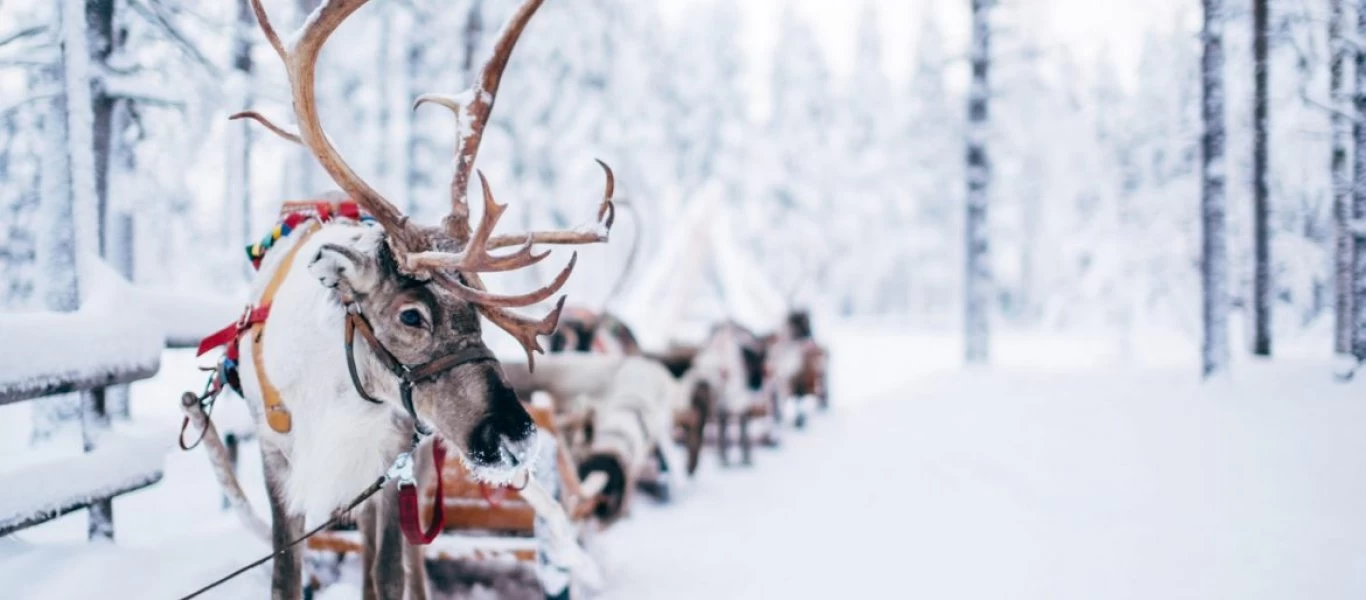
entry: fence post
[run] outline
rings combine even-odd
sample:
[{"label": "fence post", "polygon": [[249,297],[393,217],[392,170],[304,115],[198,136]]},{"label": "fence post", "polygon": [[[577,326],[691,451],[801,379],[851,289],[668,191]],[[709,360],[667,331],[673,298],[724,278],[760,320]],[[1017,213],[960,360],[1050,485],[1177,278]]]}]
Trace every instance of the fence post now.
[{"label": "fence post", "polygon": [[[97,448],[101,439],[109,428],[109,419],[106,409],[106,388],[97,388],[81,394],[81,416],[83,447],[84,453],[91,453]],[[91,504],[89,510],[88,539],[93,541],[99,539],[114,540],[114,533],[112,499],[105,498]]]}]

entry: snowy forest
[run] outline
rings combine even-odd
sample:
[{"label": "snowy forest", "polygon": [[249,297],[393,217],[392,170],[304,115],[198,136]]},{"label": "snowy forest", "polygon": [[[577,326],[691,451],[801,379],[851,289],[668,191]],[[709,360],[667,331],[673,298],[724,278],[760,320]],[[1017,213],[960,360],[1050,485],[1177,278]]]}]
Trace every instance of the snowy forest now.
[{"label": "snowy forest", "polygon": [[[508,205],[501,230],[603,235],[611,241],[578,246],[564,314],[550,296],[513,307],[566,322],[619,319],[629,344],[582,346],[583,354],[626,354],[677,371],[657,395],[660,429],[633,407],[639,456],[615,479],[561,456],[555,511],[574,516],[579,538],[550,542],[531,467],[524,468],[535,561],[572,546],[602,573],[536,577],[538,598],[833,597],[1362,597],[1366,533],[1362,385],[1366,353],[1366,0],[545,0],[515,45],[485,131],[431,98],[493,103],[481,78],[521,0],[374,0],[344,19],[316,62],[316,101],[326,143],[413,223],[448,224],[465,143],[474,138],[481,189]],[[237,344],[253,326],[261,372],[261,332],[277,281],[260,297],[262,254],[294,228],[282,207],[331,197],[339,181],[307,141],[286,52],[258,19],[263,6],[291,49],[337,0],[0,0],[0,597],[179,597],[282,542],[250,508],[276,510],[265,418],[237,380]],[[332,527],[337,560],[298,559],[316,598],[359,598],[372,548]],[[380,483],[415,456],[425,416],[413,405],[414,373],[364,325],[360,334],[397,379],[413,440]],[[491,291],[535,290],[556,278],[572,250],[557,250],[551,259],[483,275]],[[484,359],[511,364],[538,345],[483,312]],[[345,396],[369,397],[353,351],[359,301],[345,302]],[[600,405],[568,419],[557,403],[552,424],[584,429],[588,443],[555,431],[555,444],[590,443]],[[256,597],[277,582],[263,568],[229,584],[222,597]],[[708,352],[727,353],[710,401],[688,386],[712,384]],[[826,526],[853,493],[873,507]],[[440,530],[436,550],[466,547],[454,525]],[[450,574],[430,565],[434,598],[463,597],[438,583]],[[580,515],[570,510],[579,486],[600,490]],[[205,540],[218,545],[189,564],[184,548]],[[213,466],[184,438],[197,427]],[[501,503],[482,479],[473,502]],[[747,405],[732,410],[725,396],[744,386]],[[725,454],[738,439],[743,467]]]},{"label": "snowy forest", "polygon": [[[1191,1],[1152,5],[1125,65],[1104,48],[1091,54],[1048,39],[1047,12],[1027,3],[982,4],[982,23],[969,31],[969,2],[916,1],[913,22],[886,24],[875,1],[859,3],[852,66],[835,72],[808,19],[789,6],[780,11],[768,65],[747,64],[741,11],[727,2],[692,2],[666,22],[657,3],[586,0],[551,3],[546,22],[571,21],[575,27],[534,26],[509,68],[517,73],[480,165],[512,201],[512,219],[530,225],[572,225],[592,197],[598,156],[613,164],[640,217],[640,270],[645,270],[683,207],[709,194],[735,216],[737,241],[782,292],[832,316],[890,318],[931,329],[957,329],[967,303],[997,327],[1101,331],[1123,346],[1140,332],[1170,331],[1196,343],[1201,335],[1202,7]],[[3,208],[3,304],[8,310],[69,309],[70,263],[44,199],[72,197],[77,255],[96,255],[140,284],[234,294],[246,280],[240,249],[270,226],[280,200],[306,198],[332,188],[310,157],[247,122],[225,119],[239,109],[288,114],[282,68],[265,58],[246,1],[202,4],[172,0],[89,1],[84,16],[62,18],[61,3],[9,1],[0,8],[0,204]],[[1357,23],[1339,1],[1272,2],[1266,33],[1265,70],[1272,79],[1260,114],[1254,87],[1254,12],[1249,4],[1220,8],[1210,31],[1221,32],[1220,88],[1227,260],[1225,301],[1233,334],[1253,345],[1257,301],[1257,239],[1264,239],[1271,339],[1330,335],[1351,281],[1339,276],[1350,199],[1333,195],[1351,186]],[[349,42],[328,52],[319,79],[325,120],[360,171],[420,218],[435,217],[454,136],[438,111],[406,110],[421,92],[461,87],[511,2],[396,0],[377,4],[342,32]],[[570,293],[589,304],[604,300],[627,253],[616,250],[575,278]],[[965,140],[986,146],[981,199],[963,159]],[[74,61],[62,28],[85,27],[90,61]],[[1258,115],[1268,115],[1263,171],[1254,152]],[[1265,237],[1259,237],[1255,197],[1265,189]],[[967,108],[975,89],[989,97],[990,114]],[[904,72],[890,72],[885,57],[903,53]],[[982,258],[965,270],[968,248],[982,248]],[[970,82],[978,63],[990,80]],[[299,0],[295,20],[315,3]]]}]

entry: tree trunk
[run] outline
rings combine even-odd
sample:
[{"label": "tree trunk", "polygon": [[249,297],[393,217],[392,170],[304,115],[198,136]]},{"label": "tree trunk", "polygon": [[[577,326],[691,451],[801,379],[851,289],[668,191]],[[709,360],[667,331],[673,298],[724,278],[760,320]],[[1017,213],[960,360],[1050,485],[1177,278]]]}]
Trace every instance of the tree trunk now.
[{"label": "tree trunk", "polygon": [[966,264],[964,288],[965,314],[964,319],[965,359],[969,364],[984,363],[988,361],[988,309],[991,280],[988,251],[987,220],[988,197],[991,169],[986,146],[989,92],[988,83],[989,55],[989,31],[988,11],[991,0],[970,0],[972,13],[972,43],[970,53],[972,80],[968,98],[968,114],[966,152],[966,181],[967,185],[965,230],[966,246]]},{"label": "tree trunk", "polygon": [[1202,312],[1203,332],[1202,355],[1202,374],[1207,377],[1226,371],[1229,357],[1228,343],[1227,266],[1225,231],[1225,182],[1226,178],[1223,69],[1224,61],[1222,38],[1224,23],[1222,0],[1203,0],[1204,12],[1202,72],[1202,119],[1203,123],[1202,146],[1202,261],[1203,301]]},{"label": "tree trunk", "polygon": [[391,45],[393,21],[393,6],[383,5],[378,39],[377,58],[375,76],[378,89],[378,100],[376,108],[375,169],[376,179],[380,189],[391,190],[391,162],[390,131],[392,120],[392,99],[389,50]]},{"label": "tree trunk", "polygon": [[[236,247],[252,242],[251,159],[253,141],[251,124],[246,120],[240,120],[229,125],[227,144],[227,196],[224,208],[224,242],[226,247]],[[254,104],[254,93],[252,49],[254,36],[257,35],[254,15],[248,0],[237,0],[237,16],[232,39],[232,76],[236,81],[228,88],[234,93],[229,110],[246,109]],[[242,261],[243,276],[250,278],[254,272],[248,261]]]},{"label": "tree trunk", "polygon": [[1329,40],[1331,51],[1330,76],[1330,101],[1334,109],[1331,117],[1332,135],[1331,167],[1333,198],[1333,214],[1335,234],[1334,261],[1334,351],[1340,353],[1350,353],[1352,349],[1352,239],[1347,227],[1352,191],[1348,165],[1348,139],[1353,135],[1349,124],[1345,75],[1348,47],[1343,35],[1346,22],[1344,11],[1344,0],[1331,0],[1329,24]]},{"label": "tree trunk", "polygon": [[[405,167],[404,182],[406,213],[415,220],[422,221],[421,198],[432,189],[431,180],[425,169],[426,157],[436,150],[427,129],[422,125],[424,112],[411,110],[407,112],[407,142],[405,150]],[[431,26],[419,11],[414,9],[407,38],[404,69],[407,103],[411,104],[422,94],[426,92],[427,75],[427,39],[424,28]]]},{"label": "tree trunk", "polygon": [[[1366,48],[1362,48],[1359,41],[1355,55],[1355,110],[1356,117],[1354,127],[1354,169],[1355,185],[1353,191],[1352,214],[1353,222],[1349,228],[1353,235],[1349,243],[1353,248],[1353,294],[1352,301],[1354,317],[1352,352],[1358,360],[1366,361]],[[1366,4],[1366,0],[1359,0],[1357,8],[1356,40],[1366,40]]]},{"label": "tree trunk", "polygon": [[1254,34],[1254,125],[1253,173],[1254,217],[1254,273],[1253,308],[1254,328],[1253,355],[1270,356],[1272,351],[1271,328],[1272,293],[1273,283],[1271,278],[1269,229],[1268,116],[1269,101],[1268,80],[1268,0],[1254,0],[1253,22]]},{"label": "tree trunk", "polygon": [[[296,159],[294,173],[292,194],[295,199],[306,199],[315,197],[329,190],[332,186],[330,178],[323,171],[316,158],[307,147],[300,145],[295,150]],[[321,4],[322,0],[295,0],[299,25]],[[320,113],[327,114],[325,107],[332,92],[320,89],[316,102]],[[326,54],[319,56],[317,70],[321,72],[329,72]]]},{"label": "tree trunk", "polygon": [[[108,257],[111,241],[108,232],[110,219],[109,176],[112,157],[114,112],[117,99],[109,95],[103,85],[94,84],[92,79],[91,92],[91,108],[93,116],[92,143],[94,158],[94,183],[97,208],[98,240],[98,252],[101,257]],[[114,28],[115,0],[85,0],[87,37],[89,48],[91,71],[95,73],[104,71],[115,48]]]},{"label": "tree trunk", "polygon": [[[60,36],[61,66],[52,72],[54,83],[60,83],[63,92],[53,103],[52,112],[45,120],[44,127],[48,143],[44,158],[41,227],[44,239],[39,259],[46,282],[44,297],[47,309],[62,312],[79,310],[85,292],[79,284],[80,263],[98,251],[98,230],[92,134],[92,117],[90,54],[87,44],[86,6],[83,0],[60,0],[57,13]],[[79,398],[69,395],[36,400],[32,414],[32,438],[36,441],[50,436],[60,427],[80,414]]]}]

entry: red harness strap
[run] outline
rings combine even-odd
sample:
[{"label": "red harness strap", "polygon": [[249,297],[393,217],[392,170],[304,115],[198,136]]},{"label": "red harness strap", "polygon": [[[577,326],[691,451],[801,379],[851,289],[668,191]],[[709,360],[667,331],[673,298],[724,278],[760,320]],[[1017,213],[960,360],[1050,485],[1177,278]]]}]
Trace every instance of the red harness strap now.
[{"label": "red harness strap", "polygon": [[196,356],[201,356],[213,349],[226,345],[228,349],[226,354],[228,359],[236,363],[238,359],[238,341],[243,333],[254,325],[265,322],[269,314],[270,304],[255,308],[248,306],[238,321],[212,334],[201,341]]},{"label": "red harness strap", "polygon": [[434,440],[432,452],[436,473],[436,484],[432,520],[425,532],[421,527],[417,496],[417,486],[413,483],[399,482],[399,516],[401,531],[409,543],[415,545],[425,545],[431,543],[444,529],[445,522],[444,513],[444,489],[442,477],[446,451],[440,438]]}]

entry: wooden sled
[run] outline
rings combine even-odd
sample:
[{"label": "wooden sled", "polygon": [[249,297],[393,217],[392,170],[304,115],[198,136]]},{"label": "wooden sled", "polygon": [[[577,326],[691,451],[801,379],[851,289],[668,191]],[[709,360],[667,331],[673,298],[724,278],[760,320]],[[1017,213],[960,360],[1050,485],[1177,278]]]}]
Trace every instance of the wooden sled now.
[{"label": "wooden sled", "polygon": [[[514,490],[485,490],[474,480],[458,457],[451,456],[443,464],[445,526],[442,534],[424,549],[427,559],[441,560],[514,561],[534,569],[542,557],[542,539],[537,537],[537,512]],[[559,491],[559,501],[572,522],[582,530],[582,525],[592,510],[597,496],[605,480],[580,481],[566,445],[560,441],[550,407],[527,407],[543,435],[556,439],[554,473]],[[317,534],[307,542],[308,550],[342,555],[363,553],[362,539],[358,531],[333,530]],[[419,508],[423,523],[430,523],[436,494],[434,476],[420,476]]]}]

